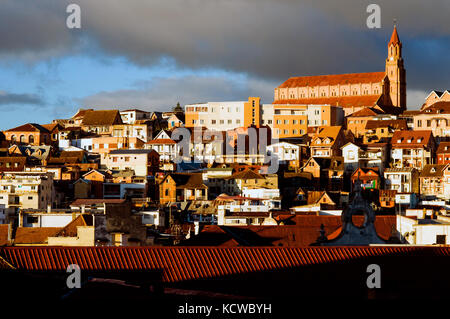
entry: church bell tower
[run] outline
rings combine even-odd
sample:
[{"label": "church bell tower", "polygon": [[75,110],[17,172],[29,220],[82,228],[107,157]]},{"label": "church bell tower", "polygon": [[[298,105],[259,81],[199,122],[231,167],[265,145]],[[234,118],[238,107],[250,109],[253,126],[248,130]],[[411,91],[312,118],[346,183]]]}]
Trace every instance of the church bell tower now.
[{"label": "church bell tower", "polygon": [[390,41],[388,45],[388,57],[386,60],[386,73],[388,77],[389,81],[389,95],[391,102],[393,106],[398,107],[405,111],[406,107],[406,73],[402,56],[402,44],[399,38],[396,25],[394,28]]}]

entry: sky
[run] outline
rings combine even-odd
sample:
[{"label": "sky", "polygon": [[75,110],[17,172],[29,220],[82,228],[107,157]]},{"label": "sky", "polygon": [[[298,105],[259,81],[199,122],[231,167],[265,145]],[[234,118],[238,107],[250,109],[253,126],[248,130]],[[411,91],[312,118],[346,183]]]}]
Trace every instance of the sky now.
[{"label": "sky", "polygon": [[[396,18],[407,74],[407,97],[409,110],[419,108],[430,91],[450,89],[450,18],[450,0],[369,0],[146,0],[57,0],[2,0],[0,6],[0,131],[26,123],[46,124],[57,118],[69,118],[80,108],[109,109],[137,108],[150,111],[170,110],[179,102],[183,105],[191,103],[210,101],[245,100],[250,96],[260,96],[263,103],[272,103],[273,89],[292,76],[384,71],[388,41]],[[81,29],[70,29],[66,27],[67,7],[72,2],[81,7]],[[381,28],[369,29],[366,24],[369,13],[365,10],[370,3],[377,3],[381,9]]]}]

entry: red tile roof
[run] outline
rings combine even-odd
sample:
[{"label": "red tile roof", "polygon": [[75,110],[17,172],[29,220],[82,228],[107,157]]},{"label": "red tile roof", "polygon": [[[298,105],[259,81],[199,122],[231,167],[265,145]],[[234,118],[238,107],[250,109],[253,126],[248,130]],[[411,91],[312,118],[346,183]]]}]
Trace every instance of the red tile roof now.
[{"label": "red tile roof", "polygon": [[57,227],[18,227],[15,234],[14,240],[14,244],[21,245],[27,245],[46,244],[48,241],[48,237],[53,237],[63,228]]},{"label": "red tile roof", "polygon": [[275,247],[238,247],[228,248],[206,247],[202,248],[198,247],[10,247],[0,248],[0,257],[8,262],[19,270],[65,271],[69,264],[78,264],[82,270],[106,271],[123,270],[162,270],[162,282],[176,282],[217,277],[278,269],[282,269],[349,260],[374,256],[399,255],[406,255],[421,258],[432,256],[450,257],[450,247],[384,246],[370,246],[368,247],[319,247],[297,248]]},{"label": "red tile roof", "polygon": [[361,73],[346,74],[330,75],[308,76],[296,77],[291,77],[277,88],[288,88],[305,87],[332,85],[339,85],[365,83],[379,83],[385,78],[386,74],[383,70],[383,72]]},{"label": "red tile roof", "polygon": [[146,142],[146,144],[176,144],[176,142],[174,140],[170,139],[156,139]]},{"label": "red tile roof", "polygon": [[[417,130],[413,131],[405,130],[400,131],[395,131],[392,138],[391,142],[392,144],[392,148],[415,148],[424,147],[428,146],[433,135],[431,130]],[[409,139],[412,142],[408,142]]]},{"label": "red tile roof", "polygon": [[352,96],[336,97],[314,98],[290,99],[275,100],[272,104],[283,104],[306,105],[323,105],[340,106],[344,108],[351,107],[371,107],[377,105],[381,95],[366,95],[364,96]]},{"label": "red tile roof", "polygon": [[372,108],[366,107],[362,109],[349,115],[348,117],[373,117],[375,116],[384,113],[379,110]]},{"label": "red tile roof", "polygon": [[28,123],[8,130],[5,132],[38,132],[49,133],[49,131],[44,127],[38,124],[34,123]]}]

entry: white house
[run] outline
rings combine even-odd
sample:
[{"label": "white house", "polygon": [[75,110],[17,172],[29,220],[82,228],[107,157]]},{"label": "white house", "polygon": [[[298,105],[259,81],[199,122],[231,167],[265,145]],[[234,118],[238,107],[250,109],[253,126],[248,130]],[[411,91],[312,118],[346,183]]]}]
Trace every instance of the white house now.
[{"label": "white house", "polygon": [[418,171],[414,168],[408,167],[403,168],[386,168],[384,172],[385,184],[385,189],[390,190],[396,190],[400,193],[411,193],[413,192],[418,193],[419,189],[419,178]]},{"label": "white house", "polygon": [[300,160],[300,146],[298,145],[286,142],[278,142],[267,146],[268,155],[277,156],[280,163],[286,163],[292,161],[296,161]]},{"label": "white house", "polygon": [[351,172],[355,171],[359,167],[378,167],[380,173],[382,174],[384,170],[387,154],[387,149],[386,144],[381,143],[371,144],[367,144],[359,146],[355,144],[350,142],[341,147],[342,153],[343,158],[344,156],[344,166],[346,171]]},{"label": "white house", "polygon": [[171,138],[167,132],[163,130],[161,130],[154,139],[146,143],[144,147],[147,149],[152,149],[156,151],[160,156],[160,161],[173,161],[177,158],[178,154],[178,147],[177,143],[173,140]]},{"label": "white house", "polygon": [[421,219],[414,219],[398,215],[397,218],[397,231],[404,241],[409,244],[422,245],[450,245],[450,217],[440,216],[439,215],[434,219],[429,218]]}]

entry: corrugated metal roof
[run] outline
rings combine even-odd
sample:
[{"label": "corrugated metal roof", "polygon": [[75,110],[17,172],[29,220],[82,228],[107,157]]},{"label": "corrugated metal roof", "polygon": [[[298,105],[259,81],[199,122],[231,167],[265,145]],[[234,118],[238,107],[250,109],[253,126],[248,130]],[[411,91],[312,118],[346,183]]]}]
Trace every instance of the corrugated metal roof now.
[{"label": "corrugated metal roof", "polygon": [[392,255],[403,255],[414,256],[422,258],[428,256],[450,256],[450,247],[439,247],[371,246],[369,247],[319,247],[297,248],[275,247],[234,247],[228,248],[206,247],[8,247],[0,248],[0,256],[17,269],[21,270],[64,271],[69,264],[78,264],[82,270],[106,271],[117,270],[161,270],[163,282],[173,282],[218,277],[230,275],[327,263],[364,257]]}]

